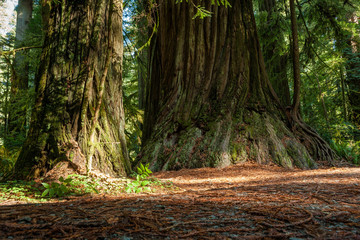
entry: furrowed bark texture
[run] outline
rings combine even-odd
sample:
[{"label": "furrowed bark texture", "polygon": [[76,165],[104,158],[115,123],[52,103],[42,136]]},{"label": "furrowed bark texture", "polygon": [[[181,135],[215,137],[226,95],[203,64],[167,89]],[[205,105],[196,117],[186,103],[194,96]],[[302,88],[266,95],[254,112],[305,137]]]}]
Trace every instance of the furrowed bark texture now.
[{"label": "furrowed bark texture", "polygon": [[210,1],[200,3],[213,13],[211,18],[192,20],[195,13],[193,5],[185,3],[175,4],[175,1],[158,1],[158,12],[159,24],[157,36],[152,41],[150,53],[150,83],[147,89],[147,103],[145,112],[144,139],[143,151],[138,158],[143,162],[150,162],[152,170],[175,170],[183,168],[210,167],[221,167],[251,159],[264,163],[274,162],[288,168],[295,166],[306,168],[316,167],[316,163],[302,143],[285,124],[286,120],[285,114],[278,105],[279,101],[271,87],[265,71],[265,65],[260,50],[251,1],[247,0],[241,1],[229,1],[232,7],[226,8],[222,6],[211,5]]},{"label": "furrowed bark texture", "polygon": [[41,176],[60,162],[66,163],[80,173],[85,173],[95,169],[113,176],[124,174],[130,170],[129,162],[124,133],[124,114],[122,100],[122,56],[123,50],[122,27],[122,1],[110,0],[70,1],[64,0],[60,2],[43,0],[42,4],[44,11],[43,16],[45,25],[46,37],[39,70],[36,79],[36,102],[27,139],[22,149],[15,166],[15,178],[31,178]]}]

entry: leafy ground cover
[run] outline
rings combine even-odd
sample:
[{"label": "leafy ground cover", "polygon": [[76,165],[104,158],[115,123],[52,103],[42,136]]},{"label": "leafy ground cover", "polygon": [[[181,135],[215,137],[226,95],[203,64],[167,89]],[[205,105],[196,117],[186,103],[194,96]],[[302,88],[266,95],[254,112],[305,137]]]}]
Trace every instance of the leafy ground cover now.
[{"label": "leafy ground cover", "polygon": [[[136,172],[132,173],[132,178],[113,178],[103,175],[105,174],[93,172],[88,176],[74,174],[68,174],[63,171],[54,171],[45,178],[37,179],[34,181],[9,181],[0,183],[0,200],[4,202],[44,202],[52,200],[55,198],[68,198],[74,196],[80,196],[92,194],[99,194],[116,195],[123,192],[131,193],[152,192],[162,191],[164,189],[177,189],[170,181],[162,181],[150,175],[153,173],[148,169],[148,165],[144,166],[141,163]],[[61,174],[66,175],[66,177],[61,176]]]},{"label": "leafy ground cover", "polygon": [[[220,169],[206,169],[183,170],[175,172],[161,172],[154,175],[159,182],[171,181],[178,188],[159,187],[157,191],[147,191],[139,194],[120,191],[115,194],[103,193],[52,199],[46,202],[27,203],[22,200],[12,200],[2,201],[0,208],[0,238],[27,239],[185,239],[354,239],[360,239],[360,168],[347,165],[334,167],[326,167],[315,170],[289,170],[273,166],[260,166],[250,163]],[[107,181],[118,181],[115,179],[107,179]]]}]

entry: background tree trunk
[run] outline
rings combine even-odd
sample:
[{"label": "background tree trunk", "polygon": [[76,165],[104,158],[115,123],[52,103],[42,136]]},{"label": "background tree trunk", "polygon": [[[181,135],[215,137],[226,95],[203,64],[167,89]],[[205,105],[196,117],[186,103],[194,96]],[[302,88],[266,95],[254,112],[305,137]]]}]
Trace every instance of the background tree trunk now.
[{"label": "background tree trunk", "polygon": [[113,176],[117,176],[130,171],[130,165],[125,141],[124,128],[124,114],[122,100],[122,59],[123,49],[122,26],[122,0],[58,1],[43,0],[43,20],[46,36],[39,70],[36,79],[36,101],[31,121],[29,133],[15,166],[15,178],[28,178],[39,177],[59,163],[63,166],[69,166],[79,173],[85,173],[95,169]]},{"label": "background tree trunk", "polygon": [[292,106],[286,109],[287,113],[288,120],[288,124],[292,130],[305,145],[309,151],[312,156],[317,159],[324,160],[331,162],[337,157],[334,151],[329,147],[328,143],[319,136],[316,131],[309,126],[303,121],[300,110],[301,79],[300,70],[300,55],[298,35],[297,18],[296,11],[295,0],[290,0],[290,8],[291,28],[292,38],[291,45],[292,50],[293,80],[294,84],[293,95],[293,99]]},{"label": "background tree trunk", "polygon": [[292,108],[292,112],[293,110],[294,114],[298,114],[300,110],[300,86],[301,82],[300,73],[300,53],[299,49],[298,32],[295,8],[295,4],[294,0],[290,0],[290,9],[292,40],[292,50],[293,68],[294,90]]},{"label": "background tree trunk", "polygon": [[284,123],[286,121],[278,101],[267,77],[258,39],[251,0],[239,1],[235,0],[229,1],[232,7],[227,8],[223,6],[211,5],[210,1],[193,3],[200,3],[213,13],[211,18],[192,20],[195,13],[194,5],[186,3],[175,4],[175,1],[158,0],[158,8],[159,27],[157,36],[152,41],[150,53],[150,82],[147,88],[147,103],[145,111],[144,146],[140,157],[142,161],[151,163],[152,170],[161,170],[215,166],[223,167],[235,163],[252,159],[260,163],[274,162],[285,167],[297,166],[304,168],[316,167],[316,163],[301,142]]}]

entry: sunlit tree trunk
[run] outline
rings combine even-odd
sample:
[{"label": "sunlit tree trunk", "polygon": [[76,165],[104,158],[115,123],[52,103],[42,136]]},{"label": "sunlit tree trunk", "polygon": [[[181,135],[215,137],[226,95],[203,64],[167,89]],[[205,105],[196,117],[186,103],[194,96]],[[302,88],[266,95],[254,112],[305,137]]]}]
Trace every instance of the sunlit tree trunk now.
[{"label": "sunlit tree trunk", "polygon": [[293,134],[293,128],[288,128],[284,110],[270,85],[266,72],[257,35],[251,0],[239,1],[235,0],[229,1],[232,7],[227,8],[223,6],[211,5],[211,1],[194,3],[202,4],[213,13],[211,18],[192,20],[195,13],[194,5],[185,2],[177,4],[173,1],[158,0],[158,12],[159,24],[157,35],[152,42],[150,52],[150,82],[147,88],[147,102],[145,111],[144,148],[139,157],[143,162],[150,162],[153,170],[161,170],[215,166],[221,167],[248,160],[255,160],[260,163],[274,162],[285,167],[294,167],[310,168],[316,166],[314,159],[328,159],[332,156],[318,154],[309,141],[313,136],[303,139]]},{"label": "sunlit tree trunk", "polygon": [[27,139],[22,149],[15,166],[15,178],[29,178],[38,177],[44,174],[55,166],[71,168],[80,174],[96,170],[115,176],[131,171],[125,140],[124,129],[124,115],[122,99],[122,59],[123,49],[122,26],[122,1],[117,0],[61,1],[42,0],[43,19],[46,36],[39,69],[36,79],[36,100],[29,131]]}]

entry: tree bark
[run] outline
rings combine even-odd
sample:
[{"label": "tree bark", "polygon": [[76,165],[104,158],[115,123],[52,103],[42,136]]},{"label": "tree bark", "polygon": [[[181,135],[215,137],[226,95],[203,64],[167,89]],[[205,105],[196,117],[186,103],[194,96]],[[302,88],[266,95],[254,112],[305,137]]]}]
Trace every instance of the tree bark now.
[{"label": "tree bark", "polygon": [[261,163],[273,162],[288,168],[295,166],[306,168],[316,167],[316,163],[302,143],[286,125],[285,111],[281,110],[280,103],[269,82],[257,35],[251,0],[239,1],[235,0],[229,1],[232,7],[226,8],[224,6],[212,5],[210,1],[200,2],[213,13],[211,18],[192,20],[195,13],[194,5],[186,3],[177,4],[173,1],[158,0],[158,13],[159,25],[156,37],[152,40],[150,52],[150,80],[147,90],[147,102],[145,112],[145,123],[143,135],[144,146],[138,160],[150,163],[152,170],[162,170],[203,167],[221,167],[251,159]]},{"label": "tree bark", "polygon": [[58,164],[69,166],[79,173],[86,173],[96,170],[114,176],[118,176],[130,171],[130,165],[125,141],[124,128],[124,113],[122,99],[122,59],[123,49],[122,26],[122,0],[58,1],[42,0],[43,20],[46,36],[39,69],[36,79],[36,100],[33,112],[28,136],[15,165],[15,178],[32,178],[41,176]]},{"label": "tree bark", "polygon": [[297,22],[295,8],[295,4],[294,0],[290,0],[290,15],[291,19],[292,41],[292,50],[293,68],[294,90],[292,107],[292,111],[297,113],[294,114],[298,114],[300,106],[300,86],[301,82],[300,75],[300,54],[299,47]]}]

